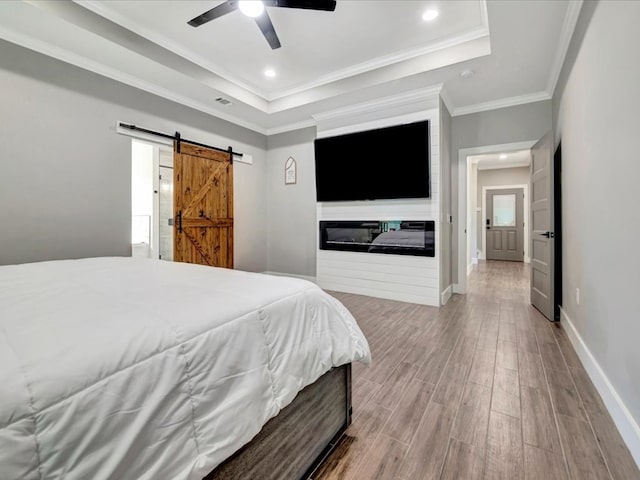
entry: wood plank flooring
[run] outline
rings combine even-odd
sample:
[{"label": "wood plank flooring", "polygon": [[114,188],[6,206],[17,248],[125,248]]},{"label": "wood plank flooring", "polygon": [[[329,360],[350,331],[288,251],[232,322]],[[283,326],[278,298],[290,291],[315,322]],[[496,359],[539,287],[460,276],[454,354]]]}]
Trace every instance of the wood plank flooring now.
[{"label": "wood plank flooring", "polygon": [[510,479],[536,480],[593,479],[640,480],[640,473],[561,326],[549,322],[529,304],[529,268],[525,264],[512,262],[483,262],[471,274],[467,296],[454,295],[444,308],[436,308],[342,293],[331,293],[347,306],[357,319],[371,346],[374,364],[368,368],[356,363],[353,368],[353,421],[346,438],[324,464],[315,480],[352,480]]}]

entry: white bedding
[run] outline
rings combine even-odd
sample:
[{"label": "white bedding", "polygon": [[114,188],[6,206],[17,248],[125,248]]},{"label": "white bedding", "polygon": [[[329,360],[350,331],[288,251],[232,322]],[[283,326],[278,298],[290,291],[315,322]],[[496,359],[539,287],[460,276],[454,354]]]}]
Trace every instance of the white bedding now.
[{"label": "white bedding", "polygon": [[0,267],[0,479],[200,479],[249,440],[301,390],[331,368],[356,360],[370,362],[369,346],[352,316],[340,303],[307,281],[199,266],[130,258],[94,258]]}]

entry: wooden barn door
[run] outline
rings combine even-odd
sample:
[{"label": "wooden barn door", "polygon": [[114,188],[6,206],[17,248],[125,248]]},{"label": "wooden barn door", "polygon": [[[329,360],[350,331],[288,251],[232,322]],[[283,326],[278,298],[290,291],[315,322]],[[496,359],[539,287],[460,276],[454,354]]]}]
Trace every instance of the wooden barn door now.
[{"label": "wooden barn door", "polygon": [[174,145],[174,210],[175,214],[174,229],[174,261],[200,264],[219,267],[233,268],[233,168],[231,154],[181,142],[179,150]]}]

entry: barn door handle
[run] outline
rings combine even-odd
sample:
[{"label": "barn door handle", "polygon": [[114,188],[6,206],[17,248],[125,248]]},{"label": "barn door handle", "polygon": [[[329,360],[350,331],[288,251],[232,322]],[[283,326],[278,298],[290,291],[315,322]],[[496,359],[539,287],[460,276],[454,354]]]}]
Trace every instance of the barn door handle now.
[{"label": "barn door handle", "polygon": [[181,233],[182,233],[182,211],[180,210],[177,215],[176,217],[178,225],[178,232]]},{"label": "barn door handle", "polygon": [[549,231],[542,233],[539,234],[548,238],[554,238],[554,233]]}]

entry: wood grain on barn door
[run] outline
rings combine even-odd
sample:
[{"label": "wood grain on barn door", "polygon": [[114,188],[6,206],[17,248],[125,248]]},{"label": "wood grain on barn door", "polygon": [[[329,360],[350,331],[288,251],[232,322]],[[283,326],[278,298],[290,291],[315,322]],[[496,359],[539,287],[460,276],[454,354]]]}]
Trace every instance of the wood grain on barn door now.
[{"label": "wood grain on barn door", "polygon": [[230,154],[181,142],[179,152],[174,147],[174,211],[176,216],[174,224],[174,261],[229,268],[233,268],[233,168]]}]

